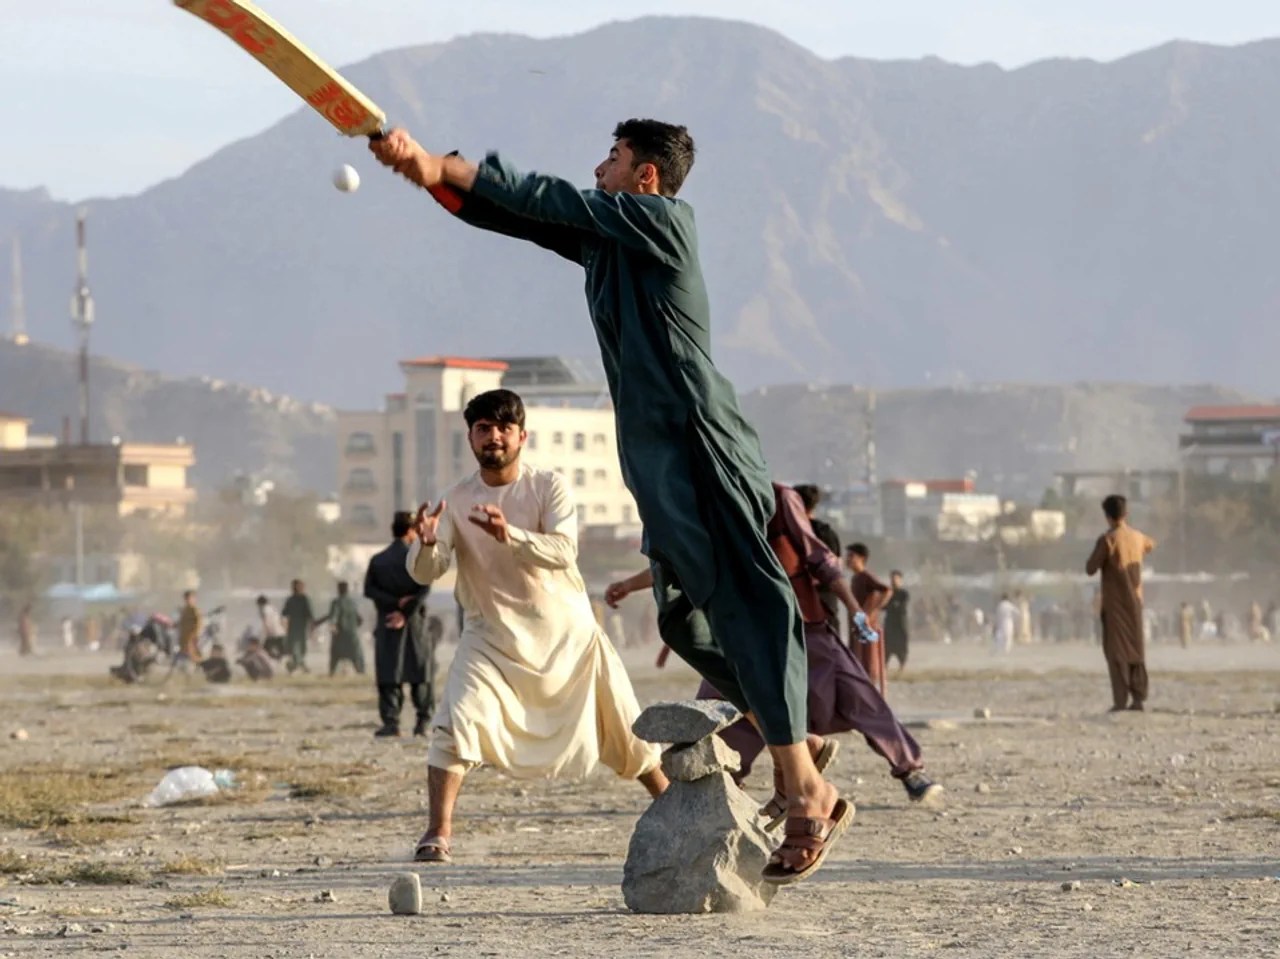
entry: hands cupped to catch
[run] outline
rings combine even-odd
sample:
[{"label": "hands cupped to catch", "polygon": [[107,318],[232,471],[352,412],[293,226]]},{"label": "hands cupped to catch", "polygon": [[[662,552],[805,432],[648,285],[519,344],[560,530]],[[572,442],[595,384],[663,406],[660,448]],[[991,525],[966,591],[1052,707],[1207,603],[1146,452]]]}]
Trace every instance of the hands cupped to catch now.
[{"label": "hands cupped to catch", "polygon": [[429,153],[404,130],[397,127],[380,138],[370,141],[370,150],[379,162],[422,188],[430,188],[442,184],[444,175],[444,158]]},{"label": "hands cupped to catch", "polygon": [[416,515],[413,529],[420,543],[424,545],[432,545],[437,542],[438,528],[440,518],[446,505],[445,501],[441,500],[432,511],[429,501],[421,504]]},{"label": "hands cupped to catch", "polygon": [[500,543],[505,543],[509,541],[509,529],[505,516],[500,507],[492,504],[476,504],[467,519],[477,526]]}]

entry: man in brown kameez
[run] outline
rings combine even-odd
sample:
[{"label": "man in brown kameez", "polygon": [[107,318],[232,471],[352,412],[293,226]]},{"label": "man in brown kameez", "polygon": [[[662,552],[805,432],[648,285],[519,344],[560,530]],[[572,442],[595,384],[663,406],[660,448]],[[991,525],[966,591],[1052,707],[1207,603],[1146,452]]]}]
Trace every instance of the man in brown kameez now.
[{"label": "man in brown kameez", "polygon": [[1143,709],[1148,693],[1148,680],[1145,664],[1143,621],[1143,599],[1141,573],[1144,557],[1154,549],[1154,540],[1127,524],[1127,502],[1124,496],[1112,494],[1103,500],[1102,507],[1110,528],[1098,540],[1086,564],[1086,573],[1090,576],[1101,572],[1101,607],[1100,614],[1103,648],[1109,670],[1113,696],[1112,711]]},{"label": "man in brown kameez", "polygon": [[[880,619],[880,612],[892,597],[892,589],[869,571],[869,549],[864,543],[854,543],[846,549],[846,562],[851,573],[850,586],[855,598],[864,611],[873,629],[882,635]],[[851,631],[850,646],[872,682],[883,696],[887,696],[885,668],[885,651],[883,642],[867,644],[856,643]]]}]

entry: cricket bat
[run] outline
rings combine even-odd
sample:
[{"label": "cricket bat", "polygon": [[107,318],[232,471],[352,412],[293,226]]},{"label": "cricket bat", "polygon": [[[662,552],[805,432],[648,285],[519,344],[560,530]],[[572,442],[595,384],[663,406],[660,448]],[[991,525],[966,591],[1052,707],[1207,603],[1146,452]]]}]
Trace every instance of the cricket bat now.
[{"label": "cricket bat", "polygon": [[[378,138],[383,135],[386,115],[376,104],[322,60],[286,29],[248,0],[174,0],[175,5],[188,11],[222,32],[257,60],[344,135]],[[453,214],[462,207],[462,195],[444,184],[429,189],[434,198]]]}]

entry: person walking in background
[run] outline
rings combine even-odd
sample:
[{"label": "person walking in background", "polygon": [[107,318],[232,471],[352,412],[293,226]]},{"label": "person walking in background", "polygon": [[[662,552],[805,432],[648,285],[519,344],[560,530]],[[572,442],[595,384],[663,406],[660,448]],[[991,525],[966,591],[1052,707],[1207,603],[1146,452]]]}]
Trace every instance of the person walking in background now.
[{"label": "person walking in background", "polygon": [[33,655],[35,648],[35,626],[31,604],[25,604],[20,610],[17,627],[18,641],[18,655],[23,656]]},{"label": "person walking in background", "polygon": [[1030,600],[1020,589],[1015,596],[1019,614],[1017,640],[1020,644],[1029,645],[1034,641],[1034,634]]},{"label": "person walking in background", "polygon": [[178,637],[179,653],[192,662],[198,664],[202,658],[199,649],[199,640],[203,625],[203,616],[196,604],[196,591],[188,590],[183,593],[183,605],[180,612],[178,624]]},{"label": "person walking in background", "polygon": [[[865,613],[870,627],[880,634],[880,612],[891,596],[892,590],[869,571],[869,549],[864,543],[854,543],[848,547],[846,554],[847,567],[852,572],[850,587],[856,601]],[[887,695],[885,671],[885,651],[883,642],[861,643],[851,632],[848,643],[871,681],[879,691],[882,697]]]},{"label": "person walking in background", "polygon": [[276,660],[280,659],[285,655],[286,649],[285,628],[281,615],[265,595],[259,595],[256,600],[262,629],[263,648],[268,655]]},{"label": "person walking in background", "polygon": [[316,621],[313,608],[305,591],[305,583],[299,579],[293,579],[291,583],[291,594],[286,601],[282,610],[286,633],[286,647],[288,654],[287,670],[291,673],[297,670],[309,672],[306,662],[308,637]]},{"label": "person walking in background", "polygon": [[909,638],[909,608],[910,595],[903,585],[903,572],[894,569],[890,575],[891,594],[884,608],[884,656],[886,668],[890,660],[896,657],[898,661],[898,675],[902,672],[907,662]]},{"label": "person walking in background", "polygon": [[993,652],[1007,654],[1011,651],[1014,641],[1020,616],[1017,607],[1010,599],[1009,595],[1005,593],[998,604],[993,617]]},{"label": "person walking in background", "polygon": [[341,580],[337,585],[337,596],[333,599],[326,615],[315,622],[317,626],[327,622],[331,624],[332,634],[329,662],[329,675],[333,677],[339,663],[345,660],[351,663],[357,673],[363,675],[365,671],[365,663],[359,635],[359,628],[363,622],[354,599],[349,594],[349,583]]},{"label": "person walking in background", "polygon": [[393,542],[370,559],[364,585],[364,596],[374,602],[377,614],[374,630],[375,669],[381,726],[375,733],[375,737],[399,737],[400,717],[404,701],[403,685],[408,684],[416,716],[414,736],[425,736],[434,708],[434,651],[429,647],[425,619],[425,604],[430,588],[414,581],[406,567],[410,546],[416,539],[413,515],[406,511],[396,511],[392,525]]},{"label": "person walking in background", "polygon": [[1195,609],[1189,601],[1182,601],[1179,612],[1179,632],[1180,644],[1184,649],[1190,646],[1194,634],[1196,619]]},{"label": "person walking in background", "polygon": [[1099,537],[1085,567],[1088,576],[1100,574],[1102,644],[1109,671],[1113,696],[1111,711],[1143,710],[1149,691],[1145,660],[1143,621],[1142,567],[1145,556],[1155,548],[1154,540],[1127,524],[1127,499],[1114,493],[1103,500],[1102,509],[1109,525],[1108,531]]}]

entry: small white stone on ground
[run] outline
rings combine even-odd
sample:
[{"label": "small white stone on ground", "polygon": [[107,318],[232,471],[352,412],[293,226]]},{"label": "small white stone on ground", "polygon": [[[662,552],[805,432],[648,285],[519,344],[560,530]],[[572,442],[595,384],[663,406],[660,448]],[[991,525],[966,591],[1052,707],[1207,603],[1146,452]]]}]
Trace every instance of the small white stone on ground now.
[{"label": "small white stone on ground", "polygon": [[1082,883],[1079,881],[1069,881],[1061,883],[1061,890],[1065,892],[1077,891],[1082,888]]},{"label": "small white stone on ground", "polygon": [[974,718],[981,719],[990,719],[992,714],[990,708],[984,707],[979,707],[974,709]]},{"label": "small white stone on ground", "polygon": [[409,872],[397,875],[391,884],[388,895],[389,906],[392,913],[399,915],[419,915],[422,910],[422,896],[420,878],[416,873]]},{"label": "small white stone on ground", "polygon": [[984,782],[985,783],[978,783],[975,788],[975,792],[981,794],[988,794],[992,791],[990,785]]}]

